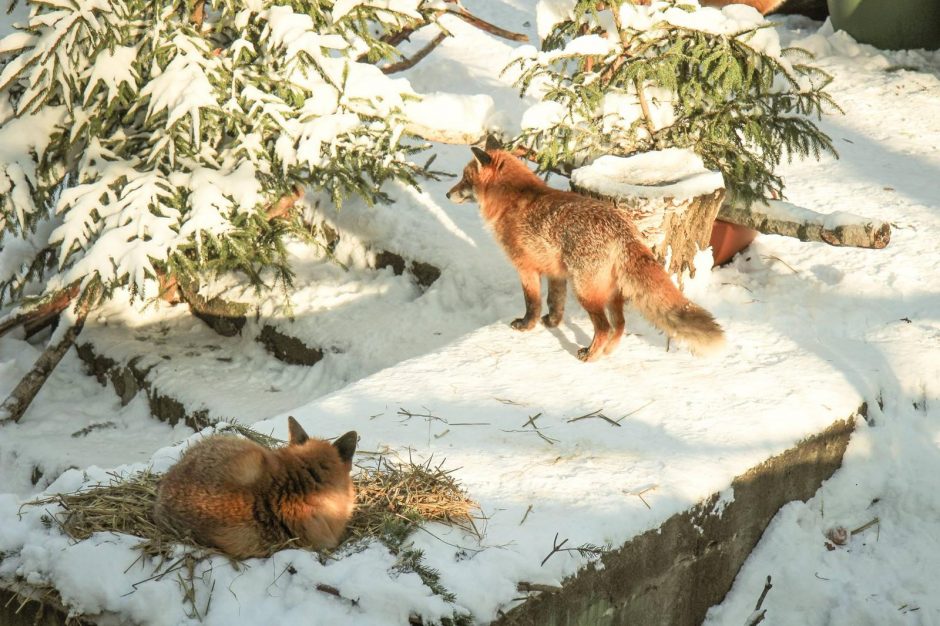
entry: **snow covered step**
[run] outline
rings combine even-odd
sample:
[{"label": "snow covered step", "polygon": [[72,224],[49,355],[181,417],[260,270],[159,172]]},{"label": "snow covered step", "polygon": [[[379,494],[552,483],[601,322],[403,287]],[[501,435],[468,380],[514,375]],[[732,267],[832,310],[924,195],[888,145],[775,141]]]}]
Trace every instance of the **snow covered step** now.
[{"label": "snow covered step", "polygon": [[[413,539],[459,604],[484,623],[502,618],[506,624],[587,623],[693,623],[729,589],[736,571],[777,509],[787,500],[809,497],[838,466],[863,397],[836,366],[761,320],[740,318],[728,326],[730,349],[717,359],[698,359],[678,350],[666,353],[655,335],[629,336],[611,358],[587,365],[573,357],[577,345],[586,343],[591,323],[578,313],[559,330],[518,333],[501,324],[486,327],[437,352],[398,365],[291,412],[312,432],[332,435],[354,427],[361,435],[360,449],[405,451],[417,458],[445,459],[488,517],[482,542],[450,528],[433,527]],[[564,547],[601,546],[611,549],[598,566],[574,550],[551,554],[554,544],[566,540]],[[520,591],[545,585],[564,588],[516,607]],[[403,589],[403,602],[420,606],[419,597]],[[257,425],[263,430],[275,427],[283,417]],[[363,596],[359,605],[371,618],[369,599]],[[615,620],[591,621],[594,610]]]},{"label": "snow covered step", "polygon": [[[328,437],[355,428],[361,436],[359,450],[395,453],[444,464],[482,506],[481,539],[449,526],[430,525],[409,538],[457,601],[447,603],[416,579],[395,569],[395,559],[380,543],[323,564],[315,553],[285,550],[266,564],[233,570],[225,558],[211,561],[201,594],[212,601],[203,623],[236,626],[253,623],[239,611],[248,605],[269,616],[294,612],[334,616],[338,623],[400,624],[417,614],[428,624],[469,612],[478,623],[535,624],[556,623],[692,623],[727,590],[737,569],[777,508],[787,499],[807,497],[838,466],[862,396],[836,365],[776,327],[757,302],[739,315],[724,311],[730,349],[711,360],[663,349],[663,340],[650,331],[628,336],[609,358],[585,365],[573,356],[578,345],[586,343],[591,322],[577,311],[558,329],[517,333],[501,323],[483,327],[442,348],[391,367],[302,406],[284,408],[312,434]],[[267,404],[267,416],[304,392],[289,388],[288,369],[314,373],[318,368],[279,368],[287,395],[259,393],[257,380],[273,376],[248,354],[242,366],[219,360],[220,375],[190,369],[149,371],[157,382],[174,375],[177,388],[212,397],[221,410],[249,412]],[[126,571],[137,557],[129,537],[108,559],[113,592],[97,599],[96,610],[120,615],[147,597],[159,597],[165,624],[185,621],[183,603],[168,600],[180,593],[173,580],[149,581],[145,596],[123,593],[148,575],[139,568]],[[150,336],[107,344],[107,328],[116,333],[117,314],[108,318],[112,325],[89,327],[95,342],[113,352],[153,344],[148,363],[159,363],[164,346],[152,340],[172,330],[176,343],[196,352],[208,330],[198,320],[169,322],[162,310],[155,325],[135,320]],[[69,542],[39,527],[18,534],[10,554],[28,554],[32,543]],[[284,414],[254,424],[258,430],[284,435]],[[358,601],[355,606],[310,587],[321,582]],[[173,456],[164,449],[152,458],[155,470],[164,470]],[[276,578],[288,564],[303,575]],[[177,347],[171,360],[196,359]],[[61,481],[82,482],[82,473],[69,473]],[[70,599],[85,593],[71,581]],[[252,340],[243,340],[259,353],[272,361]],[[58,575],[48,571],[44,579],[55,585]],[[520,605],[523,594],[542,595]],[[18,505],[7,502],[11,516]]]},{"label": "snow covered step", "polygon": [[247,424],[287,410],[400,361],[433,350],[481,324],[480,315],[494,315],[485,307],[453,319],[447,313],[451,307],[464,307],[459,288],[452,278],[442,280],[427,292],[410,276],[400,276],[389,270],[344,270],[340,265],[311,256],[294,260],[298,276],[288,312],[281,292],[259,297],[243,285],[232,285],[219,293],[225,300],[250,302],[261,317],[249,316],[237,335],[226,337],[219,335],[182,305],[171,307],[160,301],[145,308],[120,302],[120,296],[105,306],[86,325],[77,343],[79,354],[102,383],[110,381],[125,404],[141,390],[145,392],[154,416],[175,425],[179,421],[198,429],[219,419],[234,419]]}]

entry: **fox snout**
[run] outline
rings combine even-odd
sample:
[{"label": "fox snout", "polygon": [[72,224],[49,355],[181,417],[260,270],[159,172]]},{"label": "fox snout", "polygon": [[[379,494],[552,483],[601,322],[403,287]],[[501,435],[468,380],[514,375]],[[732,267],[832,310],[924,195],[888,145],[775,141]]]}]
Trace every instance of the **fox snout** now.
[{"label": "fox snout", "polygon": [[456,204],[476,201],[476,197],[474,193],[472,185],[467,184],[466,180],[462,180],[450,190],[447,192],[446,197]]}]

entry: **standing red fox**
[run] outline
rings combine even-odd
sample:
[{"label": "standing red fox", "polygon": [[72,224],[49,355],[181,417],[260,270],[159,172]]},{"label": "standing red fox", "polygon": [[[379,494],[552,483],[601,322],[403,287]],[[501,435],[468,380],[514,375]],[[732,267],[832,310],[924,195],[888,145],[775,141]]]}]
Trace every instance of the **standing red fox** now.
[{"label": "standing red fox", "polygon": [[588,362],[614,350],[624,331],[624,303],[631,299],[646,318],[669,336],[685,341],[696,354],[720,348],[725,339],[722,330],[709,313],[683,296],[647,247],[640,241],[637,229],[626,213],[608,202],[550,188],[518,159],[504,151],[486,151],[473,147],[474,159],[465,167],[462,180],[448,192],[447,197],[454,202],[478,201],[483,216],[519,273],[526,305],[525,316],[512,322],[512,328],[522,331],[533,329],[538,319],[541,307],[540,284],[543,275],[548,277],[548,314],[541,319],[547,327],[556,327],[562,319],[566,295],[566,281],[571,280],[577,298],[590,316],[594,329],[594,337],[590,347],[579,349],[578,358]]},{"label": "standing red fox", "polygon": [[188,534],[202,544],[214,546],[235,557],[263,556],[291,539],[298,539],[300,546],[325,550],[337,546],[354,508],[355,493],[349,472],[358,437],[354,430],[332,442],[311,438],[291,416],[289,422],[290,442],[281,448],[271,450],[249,440],[227,435],[212,435],[191,446],[160,481],[154,513],[157,522]]}]

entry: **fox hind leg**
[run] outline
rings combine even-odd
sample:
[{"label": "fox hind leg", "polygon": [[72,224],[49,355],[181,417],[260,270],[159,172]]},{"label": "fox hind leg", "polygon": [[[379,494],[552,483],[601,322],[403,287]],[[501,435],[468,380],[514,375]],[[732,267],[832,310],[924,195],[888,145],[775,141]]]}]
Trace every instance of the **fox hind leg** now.
[{"label": "fox hind leg", "polygon": [[524,317],[513,320],[511,326],[514,330],[524,331],[532,329],[539,318],[541,307],[540,276],[538,272],[519,270],[520,278],[522,285],[526,308]]},{"label": "fox hind leg", "polygon": [[606,315],[605,308],[606,303],[604,299],[594,298],[586,298],[579,294],[578,299],[589,315],[594,328],[594,337],[590,347],[579,349],[577,355],[580,360],[587,362],[594,360],[604,353],[604,348],[608,341],[611,329]]},{"label": "fox hind leg", "polygon": [[617,346],[621,339],[625,329],[625,320],[624,313],[625,299],[622,293],[616,289],[608,305],[608,310],[613,328],[613,333],[604,348],[604,354],[610,354]]},{"label": "fox hind leg", "polygon": [[566,279],[560,278],[548,277],[548,306],[549,312],[541,318],[542,322],[545,326],[550,328],[557,327],[563,319],[566,296],[567,296]]}]

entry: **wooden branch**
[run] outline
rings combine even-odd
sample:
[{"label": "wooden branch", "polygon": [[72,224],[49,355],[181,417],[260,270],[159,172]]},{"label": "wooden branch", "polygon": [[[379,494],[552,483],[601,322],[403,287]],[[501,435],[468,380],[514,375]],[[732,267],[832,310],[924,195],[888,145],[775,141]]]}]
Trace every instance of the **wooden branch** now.
[{"label": "wooden branch", "polygon": [[756,605],[754,612],[749,617],[745,625],[746,626],[756,626],[764,620],[766,615],[766,609],[761,609],[763,603],[767,594],[772,587],[770,574],[768,575],[765,585]]},{"label": "wooden branch", "polygon": [[785,202],[772,200],[754,203],[748,210],[742,206],[725,204],[719,210],[718,219],[751,228],[765,234],[773,234],[798,238],[802,241],[824,242],[830,245],[882,249],[890,243],[891,229],[888,223],[843,212],[826,215]]},{"label": "wooden branch", "polygon": [[249,305],[241,302],[230,302],[218,297],[208,298],[198,293],[198,285],[184,281],[178,281],[178,288],[182,298],[190,307],[190,311],[221,336],[234,336],[240,333],[246,322]]},{"label": "wooden branch", "polygon": [[484,31],[502,38],[518,42],[529,42],[528,36],[520,33],[516,33],[502,28],[488,22],[472,14],[460,5],[455,8],[450,8],[446,10],[446,14],[451,14]]},{"label": "wooden branch", "polygon": [[423,47],[411,57],[405,58],[395,63],[389,64],[380,69],[385,74],[391,74],[409,69],[415,65],[423,59],[446,39],[448,34],[442,31],[430,42]]},{"label": "wooden branch", "polygon": [[83,327],[85,320],[95,298],[88,297],[81,304],[75,321],[71,327],[66,330],[62,338],[56,343],[51,343],[36,361],[33,367],[19,382],[0,407],[0,425],[10,422],[15,423],[19,421],[52,372],[73,344]]},{"label": "wooden branch", "polygon": [[0,337],[17,326],[29,324],[34,325],[51,318],[59,314],[66,309],[79,292],[79,283],[75,282],[67,288],[53,294],[47,299],[31,309],[18,313],[13,313],[0,321]]},{"label": "wooden branch", "polygon": [[634,84],[647,131],[652,139],[654,138],[655,134],[653,123],[645,93],[639,80],[634,79]]}]

